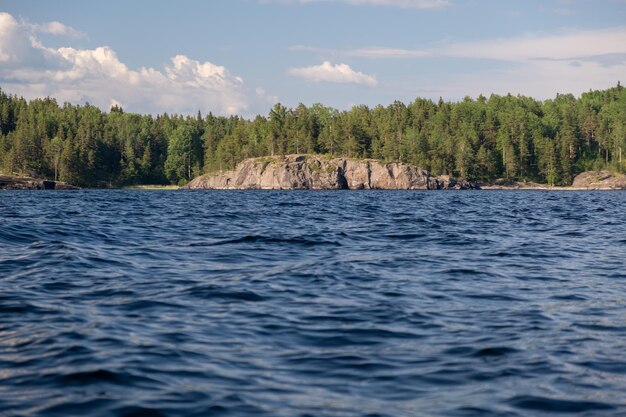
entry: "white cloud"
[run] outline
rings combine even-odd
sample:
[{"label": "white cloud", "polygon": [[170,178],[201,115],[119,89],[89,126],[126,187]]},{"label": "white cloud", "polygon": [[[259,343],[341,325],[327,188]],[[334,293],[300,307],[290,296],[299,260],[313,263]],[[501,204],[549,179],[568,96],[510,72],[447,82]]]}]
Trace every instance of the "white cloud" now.
[{"label": "white cloud", "polygon": [[[106,110],[113,103],[123,103],[125,110],[138,112],[155,113],[162,112],[192,114],[198,110],[223,114],[250,114],[257,105],[264,110],[275,98],[248,90],[241,78],[232,74],[224,67],[191,59],[183,55],[176,55],[163,69],[147,68],[131,69],[119,60],[115,52],[107,46],[86,50],[64,47],[56,49],[44,47],[36,36],[36,32],[43,32],[42,26],[18,21],[7,13],[0,13],[0,80],[5,90],[30,98],[45,96],[56,97],[59,101],[82,102],[87,101]],[[47,31],[68,32],[63,24],[47,27]]]},{"label": "white cloud", "polygon": [[533,34],[517,37],[442,44],[435,49],[409,49],[382,47],[370,47],[348,50],[341,50],[301,45],[292,46],[290,50],[312,52],[324,55],[372,58],[419,58],[438,57],[478,59],[485,59],[517,62],[535,59],[539,60],[586,59],[611,55],[626,54],[626,27],[616,27],[601,29],[569,31],[557,33],[551,33]]},{"label": "white cloud", "polygon": [[[590,89],[603,89],[612,86],[619,80],[624,80],[626,72],[626,26],[612,28],[558,31],[559,32],[531,34],[516,37],[440,44],[437,48],[423,49],[406,49],[373,47],[349,50],[333,50],[300,45],[290,48],[294,50],[313,52],[325,57],[339,57],[344,56],[370,58],[402,58],[447,60],[450,66],[462,66],[464,61],[473,60],[473,70],[447,72],[428,75],[428,86],[439,85],[441,90],[438,94],[451,99],[459,99],[466,95],[474,95],[496,93],[504,94],[509,93],[529,95],[540,99],[552,97],[558,92],[579,94]],[[500,61],[496,66],[490,61]]]},{"label": "white cloud", "polygon": [[612,86],[626,74],[626,27],[617,27],[604,29],[571,31],[543,34],[536,34],[510,38],[459,43],[442,47],[439,52],[441,56],[453,58],[480,60],[494,60],[510,63],[503,69],[495,69],[464,74],[442,82],[448,94],[458,97],[460,91],[474,95],[493,92],[503,94],[508,93],[529,95],[541,99],[552,97],[557,93],[570,93],[579,94],[590,89],[604,89]]},{"label": "white cloud", "polygon": [[346,64],[340,64],[334,65],[328,61],[324,61],[321,65],[299,68],[292,68],[287,72],[291,75],[303,78],[310,81],[317,82],[348,83],[363,85],[368,86],[373,86],[377,85],[377,81],[375,77],[361,72],[354,71],[351,67]]},{"label": "white cloud", "polygon": [[0,68],[13,68],[21,66],[32,68],[53,67],[59,67],[62,63],[58,60],[53,51],[44,48],[37,40],[32,33],[31,25],[18,22],[9,13],[0,13]]},{"label": "white cloud", "polygon": [[513,66],[505,70],[496,70],[463,74],[445,77],[437,80],[437,84],[443,86],[440,95],[449,99],[460,99],[466,95],[475,97],[481,94],[487,95],[494,93],[503,95],[508,93],[525,95],[540,99],[554,98],[557,93],[571,93],[577,95],[589,90],[604,89],[615,86],[618,80],[623,80],[626,72],[626,65],[607,67],[597,62],[537,61],[532,61],[521,65]]},{"label": "white cloud", "polygon": [[86,37],[84,33],[77,30],[62,23],[57,21],[40,24],[31,24],[32,29],[36,32],[60,36],[68,36],[76,38]]},{"label": "white cloud", "polygon": [[531,59],[566,59],[626,53],[626,27],[571,31],[555,34],[536,34],[519,37],[459,43],[443,47],[439,53],[446,56],[468,58],[501,60],[510,61],[523,61]]},{"label": "white cloud", "polygon": [[445,57],[479,60],[495,60],[510,63],[505,69],[478,71],[456,76],[442,82],[447,96],[459,97],[462,90],[466,94],[474,95],[493,92],[503,94],[508,93],[529,95],[541,99],[552,97],[557,93],[570,93],[579,94],[590,89],[604,89],[612,86],[626,74],[626,27],[617,27],[604,29],[571,31],[547,34],[536,34],[510,38],[469,42],[449,45],[440,49],[440,54]]},{"label": "white cloud", "polygon": [[384,6],[404,8],[425,9],[433,9],[442,8],[450,4],[450,0],[260,0],[261,3],[271,3],[290,4],[294,3],[303,4],[324,2],[327,3],[344,3],[358,6],[362,5],[377,6]]}]

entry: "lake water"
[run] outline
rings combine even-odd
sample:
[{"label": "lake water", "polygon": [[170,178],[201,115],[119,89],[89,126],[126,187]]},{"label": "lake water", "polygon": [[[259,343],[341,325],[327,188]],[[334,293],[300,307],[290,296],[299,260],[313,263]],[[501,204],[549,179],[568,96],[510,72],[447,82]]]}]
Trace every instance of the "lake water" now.
[{"label": "lake water", "polygon": [[438,192],[118,191],[33,192],[0,192],[0,416],[539,416],[543,415],[626,416],[626,192],[459,191]]}]

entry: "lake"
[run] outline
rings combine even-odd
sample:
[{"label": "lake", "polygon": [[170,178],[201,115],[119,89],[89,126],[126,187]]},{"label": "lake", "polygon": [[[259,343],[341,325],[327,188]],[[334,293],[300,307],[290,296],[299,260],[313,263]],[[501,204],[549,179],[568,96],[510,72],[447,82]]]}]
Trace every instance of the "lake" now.
[{"label": "lake", "polygon": [[626,192],[466,191],[83,191],[68,192],[0,191],[0,416],[518,416],[565,415],[626,416]]}]

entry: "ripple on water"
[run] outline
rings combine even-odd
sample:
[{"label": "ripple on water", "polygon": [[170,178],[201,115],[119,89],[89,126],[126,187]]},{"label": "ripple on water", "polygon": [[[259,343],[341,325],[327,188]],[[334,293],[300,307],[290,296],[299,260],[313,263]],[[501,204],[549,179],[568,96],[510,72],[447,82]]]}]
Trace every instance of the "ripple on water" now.
[{"label": "ripple on water", "polygon": [[626,281],[623,272],[626,193],[498,192],[188,192],[84,191],[73,193],[0,193],[0,415],[15,416],[320,416],[512,416],[574,414],[584,416],[626,416],[626,366],[623,356]]}]

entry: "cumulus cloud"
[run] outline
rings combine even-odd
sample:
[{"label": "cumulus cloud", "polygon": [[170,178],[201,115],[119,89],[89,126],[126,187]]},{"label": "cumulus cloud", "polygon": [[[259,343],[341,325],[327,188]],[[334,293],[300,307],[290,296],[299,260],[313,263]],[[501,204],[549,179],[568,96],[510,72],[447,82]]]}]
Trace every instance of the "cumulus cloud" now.
[{"label": "cumulus cloud", "polygon": [[65,47],[56,49],[43,46],[36,34],[43,31],[65,33],[68,27],[55,25],[50,26],[34,25],[27,22],[19,22],[8,13],[0,13],[0,79],[4,88],[14,93],[28,97],[52,96],[61,101],[88,102],[107,110],[112,103],[122,103],[126,110],[151,113],[172,112],[191,114],[198,110],[223,114],[248,114],[255,105],[265,108],[274,98],[248,89],[241,78],[229,72],[225,67],[191,59],[183,55],[177,55],[161,69],[145,67],[132,69],[118,59],[117,54],[109,47],[104,46],[88,50]]},{"label": "cumulus cloud", "polygon": [[272,3],[289,4],[296,3],[300,4],[315,3],[344,3],[358,6],[362,5],[377,6],[383,6],[420,9],[433,9],[442,8],[450,4],[450,0],[260,0],[261,3]]},{"label": "cumulus cloud", "polygon": [[324,61],[321,65],[299,68],[292,68],[287,72],[291,75],[303,78],[310,81],[317,82],[348,83],[363,85],[368,86],[373,86],[377,85],[377,81],[375,77],[361,72],[355,71],[347,64],[340,64],[334,65],[328,61]]},{"label": "cumulus cloud", "polygon": [[20,23],[8,13],[0,13],[0,60],[1,68],[6,69],[20,67],[34,68],[51,67],[58,67],[63,64],[55,55],[54,51],[49,50],[42,46],[34,36],[32,32],[32,27],[28,24]]}]

